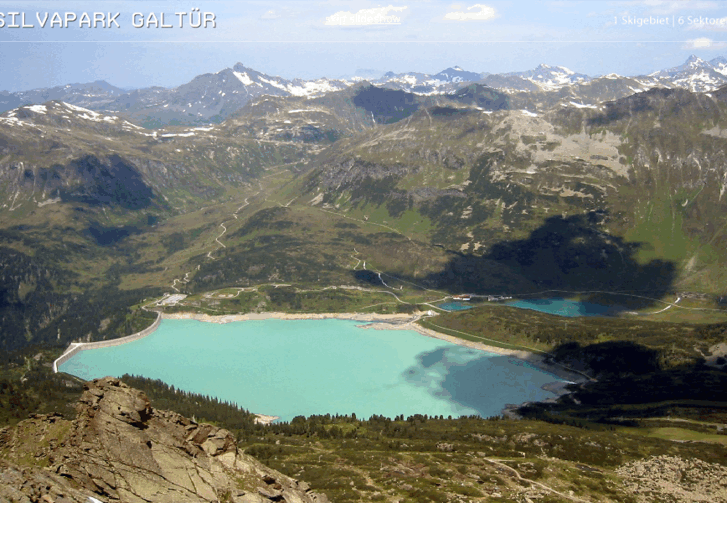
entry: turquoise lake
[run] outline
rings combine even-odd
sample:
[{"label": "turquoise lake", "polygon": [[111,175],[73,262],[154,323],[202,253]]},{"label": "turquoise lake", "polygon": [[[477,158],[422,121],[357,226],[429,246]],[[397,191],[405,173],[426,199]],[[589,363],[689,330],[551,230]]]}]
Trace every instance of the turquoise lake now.
[{"label": "turquoise lake", "polygon": [[438,307],[444,310],[451,311],[457,311],[469,309],[474,307],[471,305],[467,305],[457,301],[448,302],[444,303],[438,305]]},{"label": "turquoise lake", "polygon": [[540,299],[518,300],[505,303],[505,305],[568,317],[595,316],[603,316],[614,315],[621,309],[616,307],[560,298],[551,298],[547,299]]},{"label": "turquoise lake", "polygon": [[120,376],[126,373],[161,380],[178,388],[235,402],[254,413],[278,416],[284,422],[298,415],[355,413],[361,419],[376,414],[389,416],[420,414],[452,416],[467,415],[495,416],[508,404],[542,400],[553,395],[540,387],[560,379],[515,358],[471,349],[422,335],[414,331],[363,329],[360,322],[330,319],[326,320],[263,320],[217,324],[186,320],[163,320],[158,330],[149,336],[121,346],[82,351],[61,366],[60,370],[87,380],[107,376]]}]

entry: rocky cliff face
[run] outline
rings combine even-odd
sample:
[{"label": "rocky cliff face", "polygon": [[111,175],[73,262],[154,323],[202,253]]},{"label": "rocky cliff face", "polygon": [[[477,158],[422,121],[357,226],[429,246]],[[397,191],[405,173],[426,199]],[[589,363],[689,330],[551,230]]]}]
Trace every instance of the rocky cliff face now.
[{"label": "rocky cliff face", "polygon": [[0,430],[0,501],[11,502],[205,502],[321,502],[327,498],[312,493],[307,486],[265,466],[253,458],[238,451],[235,439],[229,431],[206,424],[198,424],[176,413],[153,409],[145,395],[112,377],[89,381],[79,403],[77,419],[71,422],[54,415],[37,415],[13,427]]}]

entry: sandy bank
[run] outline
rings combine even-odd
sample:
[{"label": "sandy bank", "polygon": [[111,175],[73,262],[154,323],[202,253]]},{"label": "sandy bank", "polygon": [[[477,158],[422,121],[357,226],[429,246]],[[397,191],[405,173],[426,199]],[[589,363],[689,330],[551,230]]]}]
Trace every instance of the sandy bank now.
[{"label": "sandy bank", "polygon": [[[567,392],[561,387],[566,384],[583,382],[590,380],[584,375],[556,364],[547,364],[543,356],[529,351],[509,349],[493,346],[482,343],[470,341],[456,337],[440,332],[425,328],[413,321],[397,324],[384,323],[367,325],[362,327],[385,330],[386,329],[413,330],[423,335],[474,349],[496,354],[512,356],[525,361],[532,366],[556,376],[562,380],[544,385],[543,389],[553,392],[559,396]],[[560,385],[557,389],[554,385]]]},{"label": "sandy bank", "polygon": [[171,314],[161,313],[162,319],[192,319],[203,322],[222,324],[241,321],[274,319],[287,320],[336,319],[340,319],[371,322],[405,323],[425,315],[427,313],[409,314],[386,314],[364,313],[303,313],[295,314],[279,312],[270,312],[214,316],[184,312]]},{"label": "sandy bank", "polygon": [[279,417],[253,413],[255,417],[254,422],[256,424],[268,425],[273,423],[274,421],[279,420]]},{"label": "sandy bank", "polygon": [[531,352],[519,350],[514,350],[491,346],[476,342],[470,341],[425,328],[416,323],[409,321],[410,322],[399,324],[373,324],[370,326],[364,326],[376,329],[400,329],[413,330],[423,335],[475,349],[503,355],[511,355],[523,360],[530,362],[543,362],[542,356]]},{"label": "sandy bank", "polygon": [[402,328],[411,329],[428,336],[471,348],[493,353],[512,356],[525,361],[532,366],[538,369],[557,376],[562,382],[569,383],[573,382],[578,383],[588,380],[585,376],[556,364],[555,365],[547,364],[543,356],[529,351],[509,349],[487,345],[483,343],[470,341],[425,328],[415,323],[403,326]]}]

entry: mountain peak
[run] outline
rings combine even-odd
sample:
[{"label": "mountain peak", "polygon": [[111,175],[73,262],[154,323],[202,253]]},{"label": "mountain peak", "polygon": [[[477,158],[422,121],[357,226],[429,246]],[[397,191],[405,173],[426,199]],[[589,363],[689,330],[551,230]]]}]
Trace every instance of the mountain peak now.
[{"label": "mountain peak", "polygon": [[725,69],[718,64],[710,63],[694,55],[690,55],[683,65],[656,72],[649,76],[668,80],[670,84],[680,87],[688,89],[693,92],[708,92],[724,85],[725,83]]},{"label": "mountain peak", "polygon": [[435,79],[452,83],[467,81],[477,81],[482,77],[479,73],[467,71],[456,65],[455,66],[444,69],[434,76]]},{"label": "mountain peak", "polygon": [[687,65],[707,65],[710,64],[695,55],[690,55],[684,64]]},{"label": "mountain peak", "polygon": [[455,65],[456,66],[449,67],[439,72],[439,73],[456,72],[464,72],[466,71],[459,66]]}]

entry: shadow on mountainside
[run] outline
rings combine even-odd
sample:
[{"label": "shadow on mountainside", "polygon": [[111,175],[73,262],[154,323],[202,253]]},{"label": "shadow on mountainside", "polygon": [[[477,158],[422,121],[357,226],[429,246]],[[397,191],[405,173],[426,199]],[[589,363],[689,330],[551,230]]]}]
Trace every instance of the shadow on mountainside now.
[{"label": "shadow on mountainside", "polygon": [[[549,291],[581,292],[594,291],[624,292],[655,298],[659,298],[671,292],[677,271],[674,262],[658,259],[642,264],[635,257],[642,244],[626,242],[623,238],[608,234],[598,229],[599,215],[594,212],[565,218],[558,216],[549,217],[525,239],[497,242],[482,256],[450,251],[451,259],[441,271],[413,279],[397,273],[398,278],[418,284],[455,293],[498,294],[524,296]],[[653,301],[629,298],[628,304],[631,309],[652,305]],[[377,276],[370,275],[368,280],[372,283],[380,284]],[[352,272],[358,281],[367,281],[358,272]],[[595,293],[591,299],[595,301],[600,297]]]},{"label": "shadow on mountainside", "polygon": [[[152,188],[145,183],[142,172],[130,161],[116,154],[104,157],[89,154],[70,161],[66,164],[55,164],[49,167],[27,168],[23,174],[23,181],[27,186],[42,186],[50,198],[59,197],[65,202],[75,202],[93,206],[118,207],[134,211],[149,207],[154,204],[154,193]],[[2,150],[2,141],[0,141],[0,150]]]},{"label": "shadow on mountainside", "polygon": [[150,206],[153,201],[153,190],[144,181],[141,172],[131,163],[117,155],[110,156],[103,161],[93,155],[89,155],[72,161],[69,166],[69,175],[79,180],[81,184],[71,190],[61,189],[61,196],[64,201],[77,202],[93,205],[117,206],[130,210],[139,210]]},{"label": "shadow on mountainside", "polygon": [[414,94],[399,90],[395,90],[376,87],[371,85],[361,87],[353,98],[354,105],[365,110],[371,114],[379,124],[385,124],[394,123],[408,117],[418,110],[420,106],[418,97]]},{"label": "shadow on mountainside", "polygon": [[571,342],[562,343],[551,350],[545,357],[547,362],[559,364],[578,371],[584,372],[591,376],[601,378],[634,375],[642,375],[658,371],[663,366],[667,366],[668,355],[664,355],[657,350],[632,341],[619,340],[591,344],[587,343]]},{"label": "shadow on mountainside", "polygon": [[[699,406],[705,403],[722,403],[726,401],[727,371],[706,367],[698,360],[674,368],[659,362],[664,358],[658,351],[633,342],[606,342],[585,346],[570,342],[552,350],[546,359],[569,365],[599,379],[578,384],[555,384],[563,379],[545,377],[537,370],[515,357],[481,353],[473,358],[463,357],[463,347],[446,347],[419,354],[416,362],[401,374],[407,382],[425,390],[433,397],[447,400],[457,405],[466,407],[485,417],[496,415],[509,404],[529,403],[518,408],[519,415],[561,422],[573,417],[598,420],[610,416],[651,416],[668,415],[671,405]],[[558,401],[533,401],[564,394]],[[550,394],[544,394],[540,387],[547,386]],[[656,403],[664,406],[650,406]]]},{"label": "shadow on mountainside", "polygon": [[713,411],[723,413],[727,403],[727,372],[697,363],[642,373],[614,374],[578,385],[569,386],[570,393],[554,402],[531,403],[517,409],[521,416],[555,422],[566,423],[573,419],[580,425],[583,419],[605,422],[613,422],[619,425],[636,425],[624,419],[696,414],[703,416]]}]

